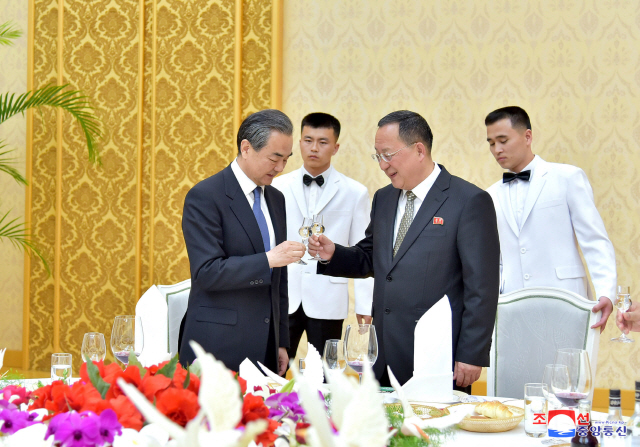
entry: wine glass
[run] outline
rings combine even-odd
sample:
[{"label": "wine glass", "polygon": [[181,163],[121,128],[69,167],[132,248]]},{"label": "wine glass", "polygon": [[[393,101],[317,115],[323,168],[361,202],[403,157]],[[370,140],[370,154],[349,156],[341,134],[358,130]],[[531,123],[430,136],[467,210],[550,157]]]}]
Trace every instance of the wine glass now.
[{"label": "wine glass", "polygon": [[104,361],[106,354],[106,344],[104,336],[102,333],[94,332],[84,333],[84,336],[81,351],[83,361]]},{"label": "wine glass", "polygon": [[378,346],[376,333],[374,325],[369,324],[359,324],[355,325],[348,325],[345,333],[344,344],[344,353],[347,364],[358,373],[361,383],[364,364],[366,362],[371,366],[376,362],[378,355]]},{"label": "wine glass", "polygon": [[[312,223],[310,218],[304,217],[300,228],[299,229],[299,234],[302,238],[302,241],[305,246],[307,246],[308,238],[310,237],[311,227]],[[301,259],[294,263],[302,265],[307,265],[307,263]]]},{"label": "wine glass", "polygon": [[346,363],[344,353],[344,348],[342,340],[330,339],[325,342],[323,357],[324,367],[333,372],[337,372],[342,373],[346,368]]},{"label": "wine glass", "polygon": [[592,387],[592,376],[589,359],[587,351],[580,349],[567,349],[557,349],[554,363],[558,366],[554,369],[551,380],[551,389],[557,399],[564,405],[571,408],[576,408],[579,400],[586,398],[590,394]]},{"label": "wine glass", "polygon": [[116,359],[122,363],[126,367],[129,361],[129,352],[132,351],[137,358],[141,353],[143,348],[144,342],[141,317],[133,315],[122,315],[115,317],[111,335],[111,349]]},{"label": "wine glass", "polygon": [[549,409],[556,410],[554,409],[559,409],[562,407],[562,403],[556,398],[552,391],[552,386],[551,386],[553,374],[557,371],[561,370],[566,368],[566,365],[550,364],[546,364],[544,371],[542,381],[541,383],[545,384],[547,387],[542,389],[543,394],[549,405]]},{"label": "wine glass", "polygon": [[[630,287],[628,286],[618,285],[617,289],[617,293],[616,300],[615,304],[619,311],[623,313],[627,311],[631,305],[630,292]],[[628,343],[633,343],[634,339],[627,337],[623,331],[620,336],[616,338],[612,338],[611,341],[615,342]]]},{"label": "wine glass", "polygon": [[[311,228],[311,233],[314,235],[320,235],[324,233],[325,229],[323,222],[323,215],[319,214],[315,214],[313,217],[313,222]],[[313,260],[322,261],[322,259],[316,251],[316,255],[310,259]]]}]

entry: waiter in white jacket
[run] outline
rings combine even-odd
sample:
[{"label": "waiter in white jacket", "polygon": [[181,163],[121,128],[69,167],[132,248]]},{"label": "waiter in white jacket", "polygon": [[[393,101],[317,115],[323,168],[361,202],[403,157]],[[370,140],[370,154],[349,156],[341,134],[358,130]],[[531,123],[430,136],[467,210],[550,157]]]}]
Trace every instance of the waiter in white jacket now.
[{"label": "waiter in white jacket", "polygon": [[592,188],[583,170],[575,166],[547,162],[532,152],[532,133],[529,115],[521,108],[512,106],[495,110],[486,116],[487,136],[491,152],[501,167],[508,170],[500,181],[488,188],[496,209],[501,251],[501,294],[527,287],[545,286],[561,288],[591,298],[593,294],[589,289],[586,271],[578,252],[577,241],[586,261],[598,300],[593,309],[594,313],[602,310],[602,317],[592,328],[600,327],[602,332],[613,309],[612,301],[615,297],[616,271],[614,250],[594,202]]},{"label": "waiter in white jacket", "polygon": [[[332,240],[345,245],[353,245],[363,238],[370,219],[370,199],[366,187],[336,170],[331,164],[331,159],[339,149],[338,139],[340,132],[340,123],[334,116],[324,113],[312,113],[303,118],[300,145],[303,167],[290,173],[276,177],[272,185],[284,193],[286,204],[288,240],[301,240],[298,232],[304,217],[312,218],[317,214],[322,214],[326,235]],[[349,296],[347,278],[330,277],[316,274],[317,261],[305,260],[308,265],[290,264],[288,269],[290,357],[294,358],[302,333],[306,331],[308,340],[322,354],[326,339],[341,339],[343,321],[348,315]],[[359,322],[371,323],[373,278],[354,280],[355,292],[355,312]]]}]

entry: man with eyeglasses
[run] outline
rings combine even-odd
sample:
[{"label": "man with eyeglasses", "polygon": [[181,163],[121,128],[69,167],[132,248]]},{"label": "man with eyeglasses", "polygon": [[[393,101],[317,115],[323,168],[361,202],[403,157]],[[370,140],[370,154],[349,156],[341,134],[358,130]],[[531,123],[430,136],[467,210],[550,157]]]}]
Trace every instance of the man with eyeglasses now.
[{"label": "man with eyeglasses", "polygon": [[489,366],[489,355],[498,297],[499,275],[499,241],[494,207],[490,195],[474,185],[448,173],[444,166],[432,162],[431,153],[433,137],[430,127],[422,116],[410,111],[396,111],[380,119],[376,133],[374,158],[391,181],[390,185],[377,191],[373,200],[370,224],[363,240],[351,248],[335,244],[324,235],[310,239],[309,251],[313,256],[316,252],[329,263],[318,266],[318,271],[331,276],[362,277],[374,276],[373,321],[378,335],[379,353],[374,369],[382,385],[388,384],[386,365],[390,366],[400,383],[406,382],[413,375],[414,333],[417,320],[446,294],[450,301],[452,316],[453,371],[457,389],[470,391],[470,385],[478,379],[483,366]]}]

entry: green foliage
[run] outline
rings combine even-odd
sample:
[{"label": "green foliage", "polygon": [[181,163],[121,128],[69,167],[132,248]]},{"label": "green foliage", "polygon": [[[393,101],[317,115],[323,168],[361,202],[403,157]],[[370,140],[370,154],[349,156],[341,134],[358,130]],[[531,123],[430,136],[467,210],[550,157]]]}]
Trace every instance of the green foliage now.
[{"label": "green foliage", "polygon": [[10,22],[5,22],[7,23],[0,24],[0,45],[8,46],[13,45],[13,41],[21,36],[22,36],[22,31],[18,29]]},{"label": "green foliage", "polygon": [[160,374],[172,379],[175,373],[179,358],[177,353],[167,364],[160,369],[158,370],[156,374]]},{"label": "green foliage", "polygon": [[440,430],[432,428],[428,428],[423,430],[429,437],[428,441],[424,439],[412,436],[407,436],[401,433],[400,430],[404,420],[402,409],[391,408],[387,407],[386,410],[390,426],[398,430],[389,443],[389,447],[439,447],[445,443],[447,437],[453,433],[453,429],[444,430]]},{"label": "green foliage", "polygon": [[293,388],[295,383],[295,379],[291,379],[290,381],[281,388],[280,393],[289,393],[293,391]]},{"label": "green foliage", "polygon": [[43,263],[48,274],[51,274],[49,266],[41,252],[29,238],[29,231],[24,222],[18,222],[18,217],[11,220],[8,217],[9,211],[0,218],[0,238],[6,238],[19,249],[35,254]]},{"label": "green foliage", "polygon": [[6,387],[11,385],[15,385],[24,386],[24,382],[25,376],[12,369],[8,369],[4,374],[0,375],[0,390]]},{"label": "green foliage", "polygon": [[90,380],[92,384],[101,395],[102,399],[105,399],[106,394],[109,389],[111,385],[103,380],[101,376],[98,367],[90,360],[86,362],[87,368],[87,372]]},{"label": "green foliage", "polygon": [[183,385],[183,389],[187,389],[190,383],[190,375],[191,375],[189,370],[187,367],[187,374]]},{"label": "green foliage", "polygon": [[144,377],[147,371],[142,365],[139,361],[134,352],[130,350],[129,352],[128,361],[128,365],[133,366],[137,366],[139,370],[142,379]]},{"label": "green foliage", "polygon": [[[27,181],[17,170],[14,166],[16,158],[12,157],[6,157],[7,153],[8,154],[14,151],[12,150],[8,150],[6,151],[0,152],[0,170],[8,174],[14,178],[17,182],[22,184],[27,185]],[[4,149],[7,146],[3,144],[3,140],[0,140],[0,150]]]}]

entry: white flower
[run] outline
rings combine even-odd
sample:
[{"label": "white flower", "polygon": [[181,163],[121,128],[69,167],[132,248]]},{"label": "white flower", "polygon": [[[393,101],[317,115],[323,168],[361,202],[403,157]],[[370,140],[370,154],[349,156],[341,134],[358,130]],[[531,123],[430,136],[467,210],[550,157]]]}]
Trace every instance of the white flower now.
[{"label": "white flower", "polygon": [[23,447],[27,446],[32,447],[52,447],[54,438],[51,435],[48,440],[44,439],[47,430],[47,426],[43,424],[35,424],[22,429],[9,436],[3,438],[4,443],[0,442],[0,446],[5,447]]}]

